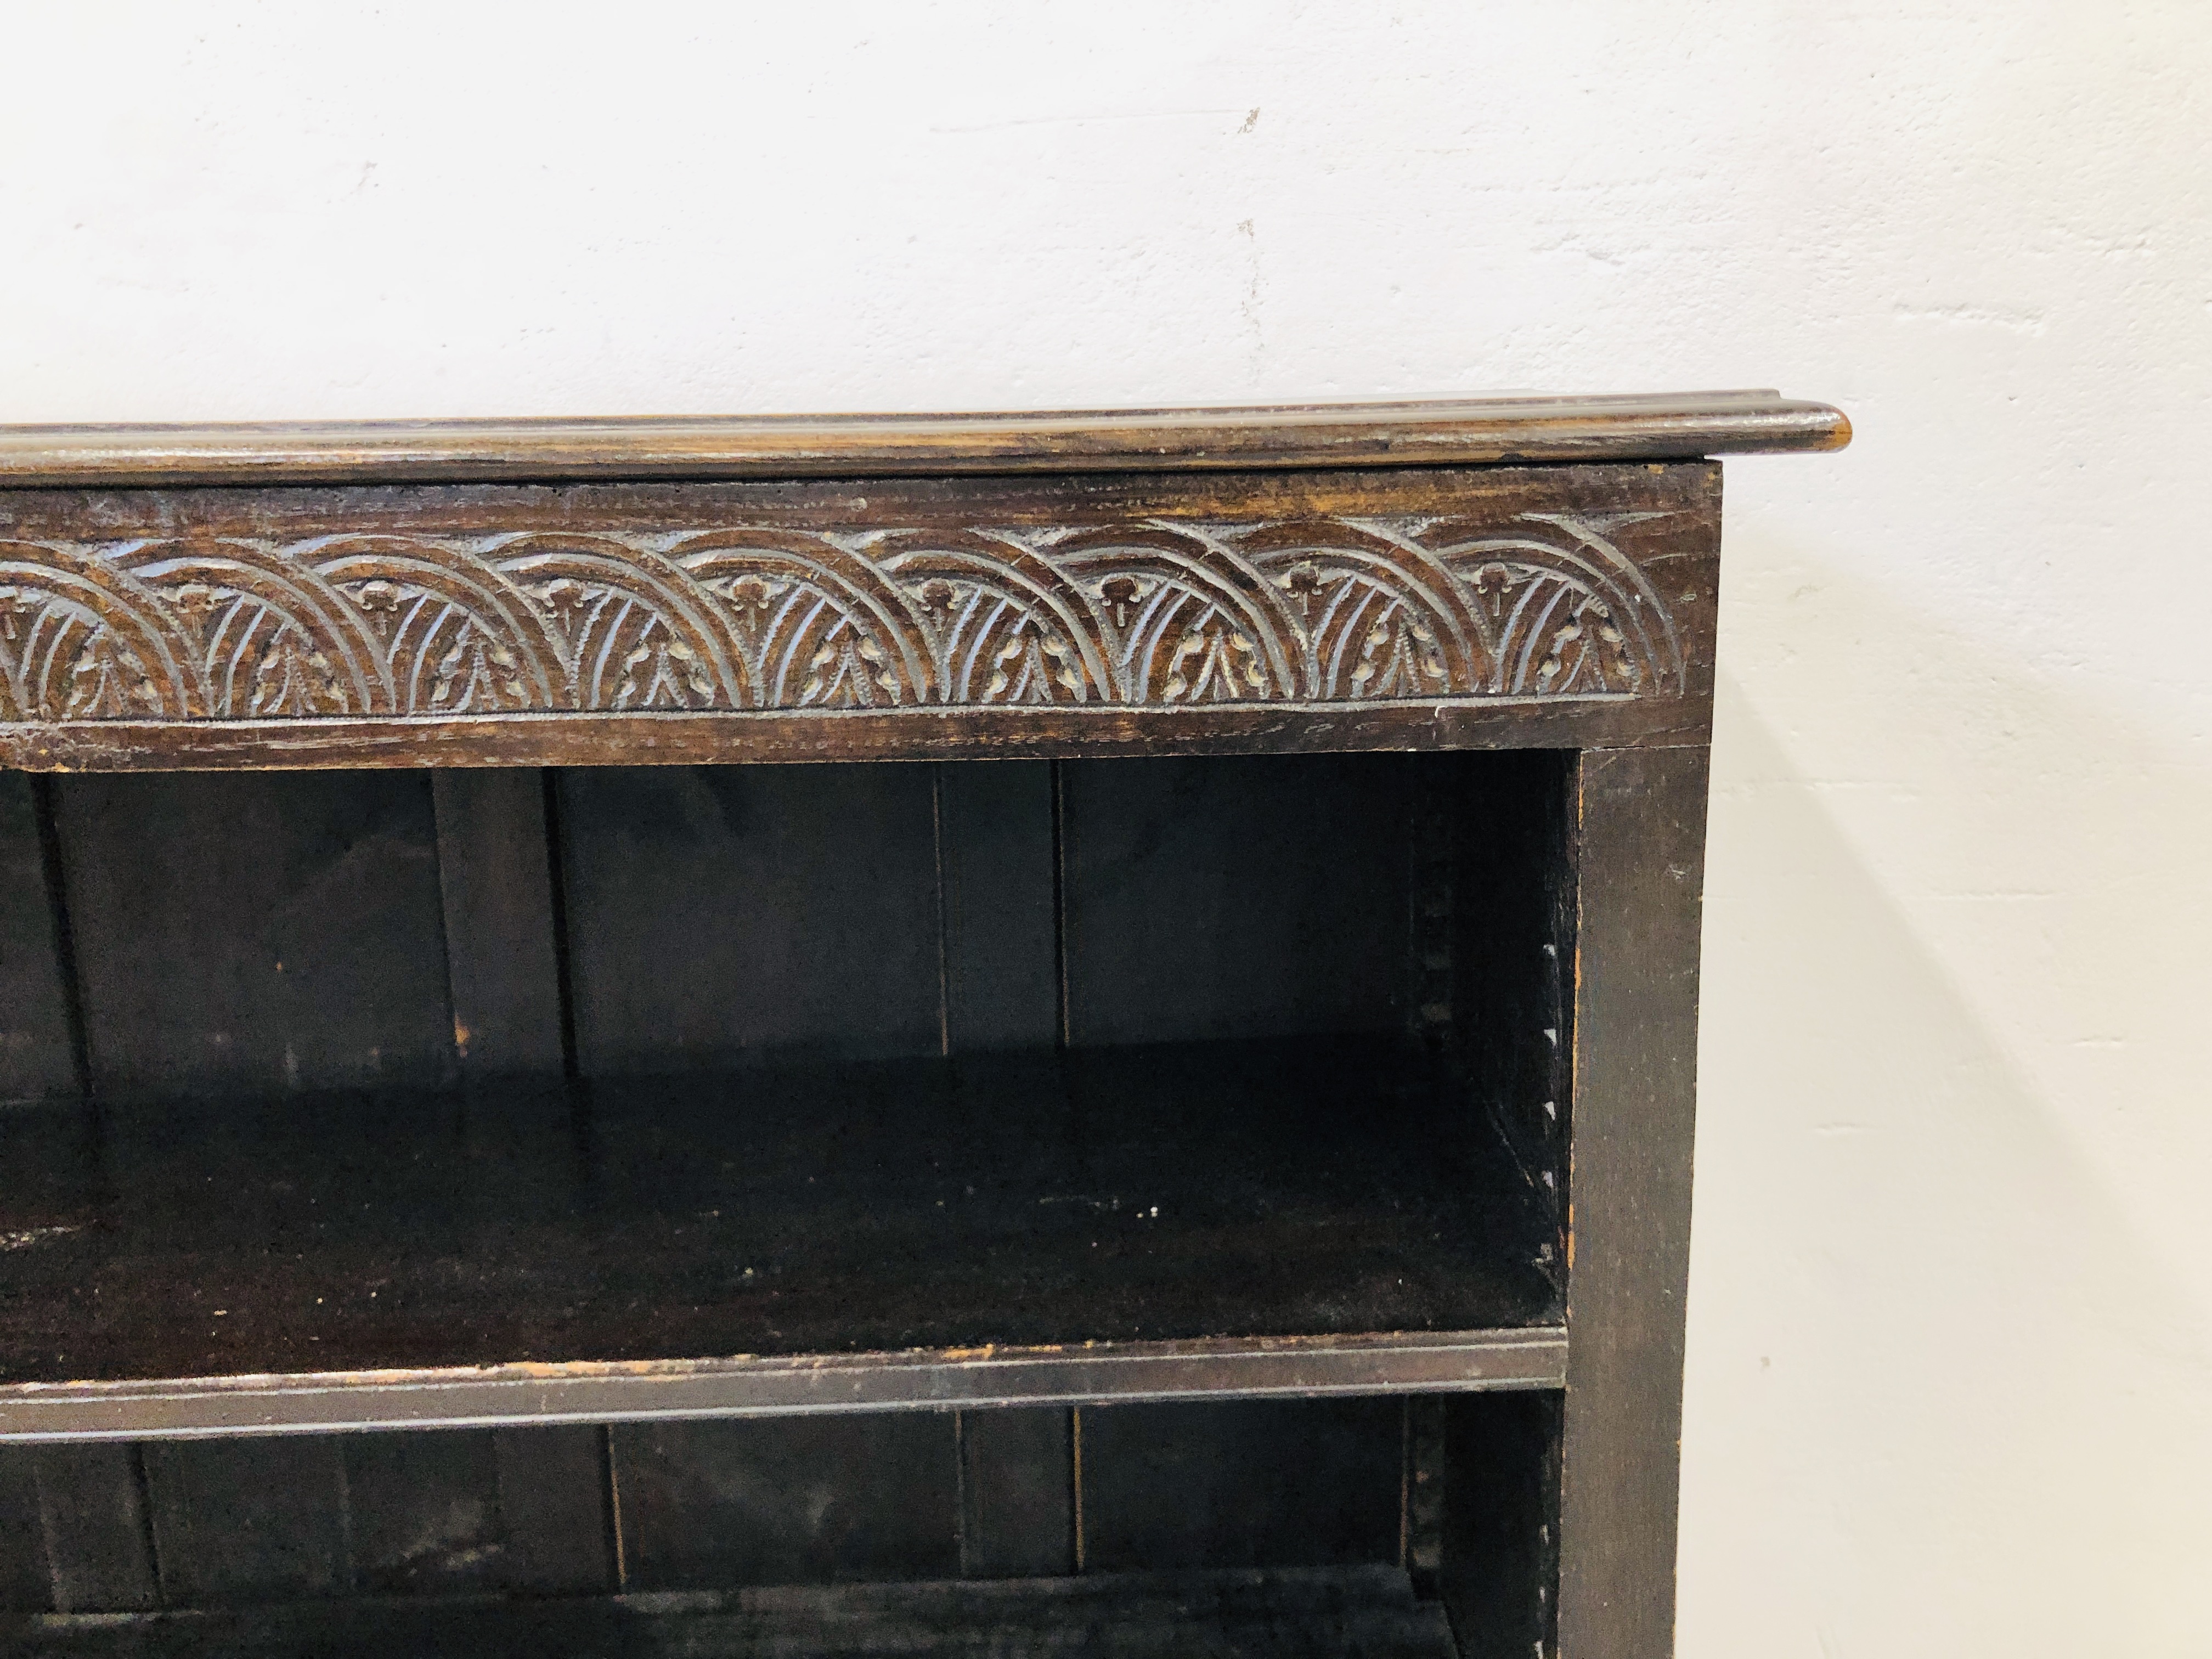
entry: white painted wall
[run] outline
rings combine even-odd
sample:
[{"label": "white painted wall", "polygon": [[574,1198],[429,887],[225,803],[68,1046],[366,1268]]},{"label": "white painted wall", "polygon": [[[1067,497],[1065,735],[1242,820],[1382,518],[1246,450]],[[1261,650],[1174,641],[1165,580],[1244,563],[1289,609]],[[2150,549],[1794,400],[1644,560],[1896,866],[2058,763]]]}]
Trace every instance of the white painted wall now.
[{"label": "white painted wall", "polygon": [[2197,0],[1922,0],[1263,3],[249,7],[186,0],[144,8],[18,6],[0,40],[0,421],[1057,405],[1536,389],[1607,391],[1771,385],[1844,403],[1861,436],[1843,457],[1743,460],[1731,467],[1684,1500],[1681,1648],[1692,1659],[2212,1652],[2212,604],[2203,507],[2212,434],[2212,9]]}]

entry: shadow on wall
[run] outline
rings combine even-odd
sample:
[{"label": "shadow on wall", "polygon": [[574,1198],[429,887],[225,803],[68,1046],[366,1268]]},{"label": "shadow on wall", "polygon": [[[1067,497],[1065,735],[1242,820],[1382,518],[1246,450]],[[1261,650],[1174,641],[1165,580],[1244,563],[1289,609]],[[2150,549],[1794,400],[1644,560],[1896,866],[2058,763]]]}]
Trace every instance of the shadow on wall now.
[{"label": "shadow on wall", "polygon": [[[1741,683],[1720,684],[1706,929],[1701,1103],[1685,1442],[1680,1650],[1686,1657],[2194,1651],[2211,1626],[2212,1340],[2193,1293],[2212,1242],[2201,1207],[2170,1215],[2119,1172],[2127,1158],[2204,1138],[2201,1018],[2170,1034],[2149,999],[2201,1000],[2203,893],[2172,895],[2159,872],[2198,877],[2212,780],[2092,708],[1947,636],[1863,582],[1821,568],[1818,624],[1792,636],[1849,643],[1824,665],[1784,660],[1756,706]],[[1812,687],[1799,727],[1898,718],[1875,657],[1912,665],[1942,662],[1942,682],[1971,689],[1879,737],[1898,763],[1881,781],[1889,826],[1950,842],[1941,863],[1993,890],[1915,899],[1916,916],[1862,860],[1826,801],[1844,788],[1801,774],[1765,711]],[[1953,979],[1932,936],[1941,927],[1951,959],[1993,957],[2022,927],[2049,942],[2059,1006],[2119,1001],[2130,1016],[2106,1056],[2057,1095],[2039,1045],[1996,1035]],[[1974,915],[1936,908],[1948,898],[2051,901],[2050,915],[2010,913],[1978,934]],[[2045,894],[1996,891],[2032,866]],[[1990,837],[1987,864],[1960,857],[1960,838]],[[2153,1120],[2120,1122],[2131,1103]]]}]

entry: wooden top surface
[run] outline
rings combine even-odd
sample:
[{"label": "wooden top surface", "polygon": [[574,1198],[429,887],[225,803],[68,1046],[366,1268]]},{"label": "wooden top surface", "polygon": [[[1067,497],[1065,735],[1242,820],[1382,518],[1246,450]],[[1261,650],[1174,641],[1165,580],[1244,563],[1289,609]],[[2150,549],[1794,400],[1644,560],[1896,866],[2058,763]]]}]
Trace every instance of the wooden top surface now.
[{"label": "wooden top surface", "polygon": [[273,423],[0,427],[0,488],[228,485],[575,479],[709,478],[1661,460],[1725,454],[1832,450],[1849,443],[1850,423],[1838,409],[1761,391],[1606,397],[1516,397],[1437,401],[1139,410]]}]

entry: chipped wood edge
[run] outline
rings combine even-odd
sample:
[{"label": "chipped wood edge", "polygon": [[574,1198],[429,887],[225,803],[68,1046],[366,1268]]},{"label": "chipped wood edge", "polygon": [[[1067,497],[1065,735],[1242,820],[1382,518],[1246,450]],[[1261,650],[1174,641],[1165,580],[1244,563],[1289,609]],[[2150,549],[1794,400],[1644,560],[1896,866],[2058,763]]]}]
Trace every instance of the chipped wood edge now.
[{"label": "chipped wood edge", "polygon": [[1289,1397],[1564,1388],[1568,1343],[1563,1327],[1447,1333],[1098,1343],[1048,1347],[934,1349],[836,1356],[757,1357],[615,1363],[595,1362],[177,1379],[0,1385],[0,1442],[170,1438],[406,1427],[499,1425],[1158,1400]]}]

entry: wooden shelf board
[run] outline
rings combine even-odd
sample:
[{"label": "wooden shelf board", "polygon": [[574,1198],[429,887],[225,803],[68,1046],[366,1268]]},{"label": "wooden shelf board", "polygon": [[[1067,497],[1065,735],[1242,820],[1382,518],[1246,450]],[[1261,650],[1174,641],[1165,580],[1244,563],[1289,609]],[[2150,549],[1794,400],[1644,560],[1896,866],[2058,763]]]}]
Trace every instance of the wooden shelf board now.
[{"label": "wooden shelf board", "polygon": [[807,1415],[834,1412],[992,1407],[1178,1399],[1315,1397],[1564,1388],[1568,1344],[1563,1326],[1459,1332],[1085,1344],[1028,1348],[933,1350],[826,1356],[739,1356],[720,1359],[544,1364],[0,1386],[0,1441],[174,1438],[405,1427],[478,1427],[703,1417]]},{"label": "wooden shelf board", "polygon": [[[1466,1089],[1390,1039],[1282,1040],[729,1070],[574,1089],[526,1085],[465,1096],[348,1094],[21,1106],[0,1112],[0,1231],[10,1242],[0,1295],[0,1421],[179,1431],[337,1420],[484,1421],[708,1409],[807,1409],[856,1389],[855,1403],[943,1403],[1194,1389],[1218,1360],[1275,1392],[1334,1386],[1465,1385],[1492,1337],[1370,1347],[1374,1333],[1486,1334],[1557,1326],[1558,1292],[1539,1262],[1546,1226]],[[1223,1339],[1360,1338],[1334,1349],[1155,1350],[1110,1359],[1039,1355],[978,1370],[945,1350]],[[1541,1384],[1558,1363],[1508,1346],[1510,1382]],[[1107,1383],[1152,1365],[1158,1384]]]},{"label": "wooden shelf board", "polygon": [[1365,1659],[1450,1659],[1455,1650],[1442,1605],[1417,1599],[1404,1571],[1371,1565],[1329,1568],[1102,1574],[1066,1578],[785,1588],[510,1602],[495,1600],[335,1601],[233,1612],[35,1616],[0,1620],[9,1652],[53,1659],[64,1656],[313,1653],[676,1654],[713,1659],[902,1653],[921,1659],[1071,1659],[1217,1654],[1273,1659],[1358,1654]]}]

